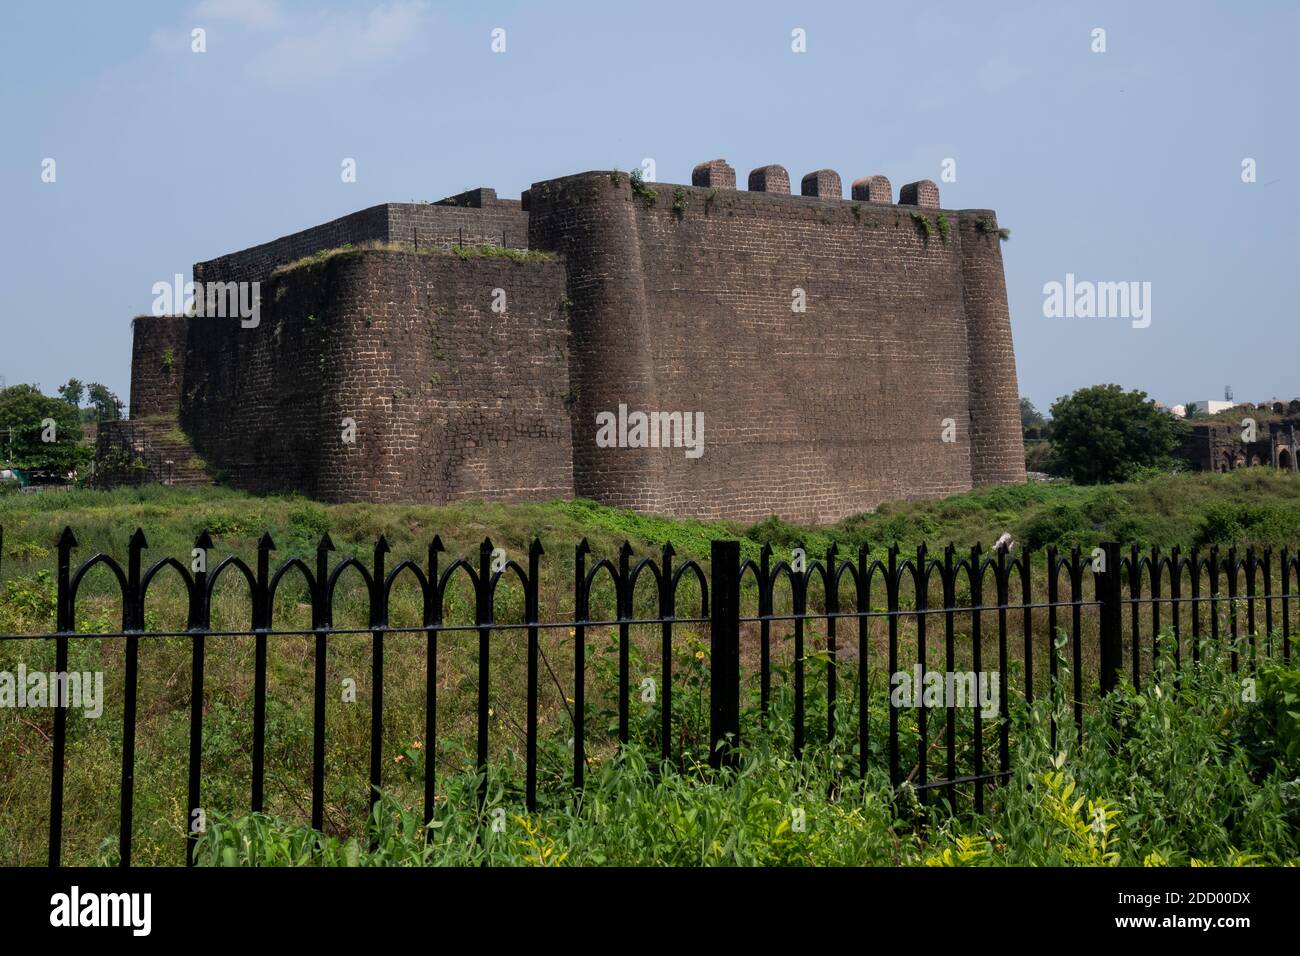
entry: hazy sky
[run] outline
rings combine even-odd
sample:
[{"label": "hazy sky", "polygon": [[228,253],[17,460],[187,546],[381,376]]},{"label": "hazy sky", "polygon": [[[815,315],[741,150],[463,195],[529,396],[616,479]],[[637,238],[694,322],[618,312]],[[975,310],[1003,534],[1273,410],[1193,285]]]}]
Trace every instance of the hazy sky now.
[{"label": "hazy sky", "polygon": [[[939,182],[944,208],[993,208],[1014,235],[1003,245],[1021,391],[1041,407],[1082,385],[1113,381],[1169,402],[1220,397],[1229,382],[1240,400],[1300,396],[1300,317],[1291,287],[1300,262],[1297,180],[1300,5],[1293,2],[989,3],[447,3],[389,0],[326,4],[265,0],[204,0],[198,3],[48,3],[6,3],[0,43],[0,371],[9,384],[34,381],[49,393],[72,375],[129,393],[130,317],[151,308],[151,285],[202,260],[267,240],[379,202],[435,199],[481,184],[512,198],[534,181],[589,169],[630,168],[651,156],[662,182],[688,182],[694,163],[725,156],[743,179],[754,166],[781,162],[795,181],[813,168],[835,168],[845,181],[882,172],[897,186],[925,177]],[[1071,273],[1080,280],[1151,282],[1149,327],[1124,319],[1046,318],[1043,287]],[[207,53],[190,52],[194,27],[206,29]],[[340,181],[345,157],[357,160],[358,182]],[[790,50],[795,28],[806,31],[806,54]],[[506,52],[491,51],[493,28],[505,29]],[[940,182],[946,158],[956,159],[956,182]],[[1245,158],[1256,160],[1257,182],[1241,181]],[[56,182],[40,179],[45,158],[56,160]],[[1093,53],[1095,28],[1105,29],[1106,52]]]}]

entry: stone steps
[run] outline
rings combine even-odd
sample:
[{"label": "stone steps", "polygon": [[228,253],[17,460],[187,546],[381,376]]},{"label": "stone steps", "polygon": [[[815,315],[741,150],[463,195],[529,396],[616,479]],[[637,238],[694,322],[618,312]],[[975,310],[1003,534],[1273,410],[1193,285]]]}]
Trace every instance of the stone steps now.
[{"label": "stone steps", "polygon": [[197,460],[192,446],[188,440],[179,440],[174,434],[180,429],[176,421],[147,419],[100,423],[96,446],[96,484],[101,487],[153,483],[193,487],[214,485],[215,481]]}]

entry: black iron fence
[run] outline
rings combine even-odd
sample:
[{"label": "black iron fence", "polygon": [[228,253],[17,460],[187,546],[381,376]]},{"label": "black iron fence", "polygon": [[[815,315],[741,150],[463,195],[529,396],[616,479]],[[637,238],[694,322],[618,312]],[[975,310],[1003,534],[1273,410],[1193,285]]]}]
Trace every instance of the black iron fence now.
[{"label": "black iron fence", "polygon": [[[384,636],[400,632],[425,637],[425,739],[431,749],[438,740],[438,639],[448,632],[478,634],[475,766],[483,799],[489,760],[491,642],[495,634],[523,635],[526,659],[525,802],[530,811],[537,807],[539,633],[564,628],[573,633],[571,786],[582,789],[586,770],[588,633],[598,628],[617,632],[617,741],[630,740],[630,632],[636,626],[658,630],[661,756],[673,760],[674,633],[684,627],[709,630],[709,754],[714,767],[734,761],[744,737],[742,691],[750,687],[760,728],[772,718],[773,626],[792,631],[792,743],[795,757],[807,746],[807,669],[822,666],[827,741],[856,724],[856,772],[865,777],[872,752],[868,706],[873,623],[883,622],[887,675],[928,671],[939,651],[946,674],[955,672],[959,652],[973,671],[998,674],[996,727],[988,728],[979,707],[970,712],[969,766],[958,767],[958,704],[916,704],[916,763],[905,774],[899,707],[890,701],[884,747],[891,784],[912,786],[920,797],[940,789],[955,807],[958,787],[971,789],[975,811],[983,810],[984,792],[1011,774],[1008,709],[1013,659],[1020,679],[1016,693],[1032,704],[1037,692],[1060,690],[1071,702],[1074,720],[1082,730],[1085,701],[1113,690],[1122,676],[1139,687],[1166,665],[1177,667],[1212,646],[1225,650],[1233,668],[1252,667],[1260,654],[1291,660],[1292,579],[1300,580],[1300,556],[1283,550],[1129,551],[1110,541],[1090,553],[947,547],[936,556],[922,546],[905,556],[896,545],[876,557],[865,547],[844,559],[834,546],[818,559],[797,548],[779,559],[771,545],[745,559],[737,541],[712,541],[708,572],[696,560],[677,561],[673,545],[637,561],[626,542],[613,559],[595,557],[585,539],[573,550],[573,620],[544,622],[539,616],[542,545],[535,539],[523,564],[505,558],[485,539],[475,560],[445,560],[443,543],[435,536],[423,561],[401,560],[389,568],[390,545],[380,537],[368,565],[354,557],[331,561],[334,545],[326,533],[316,548],[314,568],[298,557],[272,565],[273,541],[263,534],[253,567],[234,554],[206,567],[213,540],[206,531],[197,537],[191,565],[167,556],[145,567],[146,536],[140,529],[130,538],[125,566],[101,551],[74,566],[75,536],[69,527],[59,537],[55,633],[0,635],[3,641],[54,641],[56,672],[66,673],[71,640],[112,638],[124,641],[123,731],[119,825],[120,864],[130,866],[140,640],[179,636],[192,642],[187,804],[191,821],[201,805],[205,639],[248,635],[254,643],[251,811],[264,811],[268,638],[293,634],[314,637],[311,826],[322,829],[325,786],[326,662],[332,635],[361,633],[371,636],[371,718],[369,798],[372,811],[383,785]],[[121,595],[121,631],[79,633],[76,600],[89,571],[105,566]],[[52,702],[48,863],[60,865],[68,705],[66,698]],[[189,604],[185,630],[146,630],[145,612],[152,585],[168,571],[182,583]],[[247,630],[216,630],[211,627],[214,589],[228,575],[245,582],[251,616]],[[351,570],[360,577],[369,602],[365,628],[335,627],[334,612],[339,579]],[[300,579],[310,600],[310,629],[278,627],[274,618],[277,592],[289,576]],[[390,624],[390,595],[403,574],[415,579],[421,599],[420,625]],[[473,624],[444,621],[449,589],[457,579],[468,585],[474,597]],[[501,582],[514,582],[523,592],[523,621],[514,624],[495,620]],[[424,820],[433,820],[436,788],[435,760],[424,763]],[[593,594],[606,585],[613,590],[614,616],[592,614]],[[650,587],[654,614],[636,614],[638,587]],[[684,577],[694,585],[687,614],[678,605]],[[856,713],[842,714],[840,691],[851,690]],[[929,761],[936,748],[943,751],[941,774],[933,777]],[[820,623],[817,657],[809,654],[810,629]],[[758,662],[744,675],[741,662],[756,652]],[[941,718],[938,737],[931,733],[930,717]],[[199,834],[190,829],[187,862]],[[756,597],[755,614],[741,607]]]}]

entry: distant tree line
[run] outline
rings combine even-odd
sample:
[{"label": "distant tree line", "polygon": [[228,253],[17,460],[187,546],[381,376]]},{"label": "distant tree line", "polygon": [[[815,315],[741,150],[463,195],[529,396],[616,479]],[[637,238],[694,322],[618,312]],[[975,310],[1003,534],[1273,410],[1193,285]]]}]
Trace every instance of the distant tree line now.
[{"label": "distant tree line", "polygon": [[82,471],[93,458],[93,451],[84,440],[84,428],[87,424],[121,419],[125,404],[108,388],[100,383],[84,384],[75,377],[57,389],[58,397],[44,395],[36,385],[22,384],[0,389],[0,461],[8,468],[62,475]]}]

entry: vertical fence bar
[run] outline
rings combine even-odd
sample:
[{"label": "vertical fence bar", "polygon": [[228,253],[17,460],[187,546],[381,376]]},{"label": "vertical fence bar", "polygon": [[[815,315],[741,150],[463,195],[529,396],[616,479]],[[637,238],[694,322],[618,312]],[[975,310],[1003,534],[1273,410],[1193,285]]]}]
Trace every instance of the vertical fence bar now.
[{"label": "vertical fence bar", "polygon": [[[388,624],[387,593],[385,567],[385,556],[390,549],[385,536],[381,535],[376,543],[373,554],[372,592],[370,596],[370,625],[372,636],[369,808],[371,824],[373,822],[375,806],[379,802],[382,784],[383,709],[384,673],[384,635]],[[370,845],[372,849],[377,845],[378,833],[371,825]]]},{"label": "vertical fence bar", "polygon": [[1245,563],[1247,594],[1247,634],[1249,639],[1250,653],[1250,664],[1254,666],[1256,654],[1256,581],[1257,561],[1253,546],[1247,546]]},{"label": "vertical fence bar", "polygon": [[1059,567],[1056,545],[1051,545],[1047,550],[1048,619],[1049,641],[1049,692],[1052,703],[1050,721],[1050,736],[1051,748],[1055,753],[1057,742],[1057,722],[1056,718],[1058,683],[1059,657],[1057,645],[1059,585]]},{"label": "vertical fence bar", "polygon": [[335,549],[332,541],[327,533],[322,536],[316,551],[316,572],[312,596],[312,610],[314,638],[313,691],[313,747],[311,825],[319,833],[323,828],[324,776],[325,763],[327,632],[332,626],[332,591],[329,579],[329,552]]},{"label": "vertical fence bar", "polygon": [[1034,678],[1032,654],[1033,637],[1032,612],[1029,606],[1032,602],[1031,570],[1032,564],[1031,560],[1032,552],[1027,546],[1021,553],[1021,577],[1022,621],[1025,675],[1025,696],[1027,705],[1034,702]]},{"label": "vertical fence bar", "polygon": [[276,548],[268,532],[264,534],[258,543],[258,554],[256,607],[254,624],[255,646],[254,720],[252,754],[251,808],[253,813],[261,813],[263,809],[264,785],[264,763],[267,651],[267,635],[271,619],[271,600],[269,586],[269,554]]},{"label": "vertical fence bar", "polygon": [[869,619],[866,615],[870,612],[870,590],[867,575],[867,548],[864,544],[858,551],[858,573],[856,581],[856,599],[858,631],[858,660],[859,758],[859,778],[865,780],[868,760],[868,717],[867,695],[869,691],[868,671]]},{"label": "vertical fence bar", "polygon": [[[1100,571],[1094,575],[1095,593],[1100,604],[1099,615],[1100,643],[1100,670],[1099,681],[1102,694],[1108,694],[1117,688],[1123,670],[1122,613],[1122,597],[1120,567],[1121,559],[1119,542],[1102,542],[1104,560]],[[1135,636],[1133,643],[1135,655],[1139,644]]]},{"label": "vertical fence bar", "polygon": [[[893,675],[898,674],[898,593],[897,564],[898,546],[895,542],[889,549],[886,568],[887,572],[888,666],[889,679],[892,685]],[[901,775],[898,742],[898,713],[891,693],[889,699],[888,741],[890,782],[896,788],[901,784]]]},{"label": "vertical fence bar", "polygon": [[1281,591],[1283,655],[1284,662],[1290,663],[1290,590],[1289,585],[1291,561],[1287,549],[1283,548],[1280,555],[1281,571]]},{"label": "vertical fence bar", "polygon": [[710,766],[734,765],[734,749],[723,755],[723,745],[733,748],[739,743],[739,566],[740,556],[739,541],[713,540],[711,544],[711,586],[712,596],[711,617],[711,731]]},{"label": "vertical fence bar", "polygon": [[573,768],[574,788],[580,790],[584,784],[585,756],[584,751],[585,711],[585,622],[589,618],[588,596],[586,582],[585,559],[591,548],[584,537],[575,549],[575,585],[574,708],[574,734],[573,743],[574,763]]},{"label": "vertical fence bar", "polygon": [[[59,867],[61,858],[62,803],[64,784],[67,708],[67,702],[61,699],[55,702],[54,717],[48,860],[49,867]],[[55,639],[55,672],[66,673],[68,666],[68,637],[75,629],[74,601],[70,586],[71,568],[71,551],[78,544],[71,529],[66,526],[58,541],[57,620],[56,630],[62,635]]]},{"label": "vertical fence bar", "polygon": [[675,617],[675,585],[672,562],[675,552],[670,541],[663,546],[661,561],[661,574],[659,594],[659,609],[661,624],[661,759],[666,762],[672,760],[672,627],[671,618]]},{"label": "vertical fence bar", "polygon": [[191,642],[191,697],[189,751],[188,762],[186,866],[194,866],[194,853],[201,831],[198,827],[201,802],[202,721],[204,692],[205,632],[210,629],[210,605],[207,592],[207,557],[214,543],[205,529],[195,540],[195,548],[201,555],[191,586],[189,618],[187,626]]},{"label": "vertical fence bar", "polygon": [[1074,714],[1077,729],[1082,735],[1083,721],[1083,686],[1081,634],[1081,621],[1083,593],[1083,566],[1080,555],[1080,549],[1076,547],[1072,549],[1070,574],[1072,599],[1071,614],[1071,634],[1073,676]]},{"label": "vertical fence bar", "polygon": [[125,639],[125,661],[122,763],[121,770],[119,852],[119,865],[124,868],[130,867],[133,821],[133,794],[138,682],[138,632],[143,631],[144,621],[141,575],[142,550],[148,546],[142,529],[138,528],[128,543],[128,581],[123,610],[123,631],[128,633]]},{"label": "vertical fence bar", "polygon": [[1272,546],[1266,546],[1261,560],[1264,582],[1264,593],[1262,598],[1264,606],[1265,620],[1265,657],[1272,658],[1273,611],[1274,601],[1273,597],[1271,568],[1272,564]]},{"label": "vertical fence bar", "polygon": [[[426,646],[426,699],[424,757],[424,821],[427,827],[433,820],[436,790],[436,759],[438,747],[437,728],[437,673],[438,629],[443,623],[443,595],[439,569],[439,554],[446,549],[436,534],[428,549],[428,591],[425,602]],[[425,835],[428,839],[432,834],[430,829]]]},{"label": "vertical fence bar", "polygon": [[998,601],[999,703],[999,770],[1004,776],[1010,772],[1010,762],[1008,699],[1008,648],[1007,605],[1009,601],[1009,578],[1006,561],[1007,557],[1007,549],[1005,545],[998,550],[996,578]]},{"label": "vertical fence bar", "polygon": [[773,603],[772,596],[774,589],[770,574],[770,565],[772,549],[770,544],[765,543],[761,549],[760,558],[759,591],[758,598],[760,622],[760,726],[766,730],[770,697],[770,621],[766,618],[773,613]]},{"label": "vertical fence bar", "polygon": [[539,577],[540,557],[544,552],[540,539],[534,538],[529,551],[528,582],[525,597],[525,614],[528,627],[527,642],[526,783],[526,806],[530,813],[536,811],[537,769],[539,631],[537,625],[539,618]]},{"label": "vertical fence bar", "polygon": [[626,747],[629,739],[630,709],[630,627],[627,622],[632,616],[632,598],[630,582],[630,559],[633,552],[629,542],[625,540],[619,550],[619,592],[617,596],[618,640],[618,679],[619,687],[618,732],[620,747]]},{"label": "vertical fence bar", "polygon": [[837,566],[838,556],[837,546],[833,542],[828,549],[826,561],[826,586],[825,601],[827,616],[827,647],[828,657],[827,680],[827,735],[828,742],[834,739],[836,728],[837,668],[837,615],[839,611]]},{"label": "vertical fence bar", "polygon": [[1176,545],[1171,549],[1170,570],[1171,575],[1170,586],[1174,660],[1175,669],[1181,669],[1181,594],[1182,560],[1180,547]]},{"label": "vertical fence bar", "polygon": [[1199,663],[1200,657],[1200,647],[1201,629],[1200,625],[1201,597],[1200,579],[1201,569],[1201,560],[1198,547],[1194,546],[1191,553],[1189,569],[1191,586],[1192,657],[1194,664]]},{"label": "vertical fence bar", "polygon": [[[1129,587],[1130,633],[1133,657],[1132,662],[1132,679],[1135,690],[1141,690],[1140,600],[1141,586],[1140,557],[1137,546],[1131,547],[1129,566]],[[1107,553],[1107,560],[1111,557]]]},{"label": "vertical fence bar", "polygon": [[[981,567],[982,549],[977,542],[971,549],[969,561],[970,577],[971,631],[973,671],[978,675],[982,669],[982,596],[983,571]],[[973,709],[973,733],[974,737],[973,772],[976,778],[974,788],[974,809],[977,814],[982,813],[984,805],[984,751],[982,714],[978,707]]]},{"label": "vertical fence bar", "polygon": [[[805,740],[805,685],[804,636],[808,575],[807,571],[796,571],[792,571],[792,600],[794,617],[794,723],[793,750],[796,760],[802,756]],[[804,555],[804,563],[807,555],[801,540],[797,546],[799,553]]]},{"label": "vertical fence bar", "polygon": [[[955,674],[955,575],[954,566],[955,546],[951,541],[945,549],[942,576],[943,582],[945,667],[948,674]],[[946,776],[950,782],[947,788],[947,797],[951,813],[956,811],[956,785],[952,782],[956,777],[956,711],[950,701],[946,711]]]},{"label": "vertical fence bar", "polygon": [[1238,672],[1238,565],[1235,546],[1229,548],[1227,561],[1229,600],[1229,623],[1231,647],[1231,670],[1234,675]]},{"label": "vertical fence bar", "polygon": [[1149,569],[1151,600],[1151,611],[1153,680],[1158,680],[1158,667],[1160,655],[1161,605],[1161,584],[1159,548],[1152,545]]},{"label": "vertical fence bar", "polygon": [[[928,598],[927,548],[922,542],[916,549],[914,575],[914,603],[916,615],[917,662],[924,688],[927,671],[926,646],[926,631]],[[925,705],[924,693],[920,693],[913,702],[917,709],[918,747],[917,765],[919,786],[923,787],[918,794],[921,803],[926,804],[928,795],[925,786],[928,782],[928,711]],[[953,702],[947,701],[947,705],[950,709]]]},{"label": "vertical fence bar", "polygon": [[492,620],[492,571],[491,564],[494,547],[490,539],[486,537],[479,548],[479,573],[476,582],[476,623],[479,627],[477,725],[476,772],[478,776],[478,802],[480,809],[485,805],[487,794],[487,771],[489,738],[490,624]]},{"label": "vertical fence bar", "polygon": [[1220,644],[1220,634],[1218,610],[1218,604],[1220,588],[1219,583],[1219,574],[1220,564],[1218,554],[1217,545],[1212,545],[1209,552],[1210,613],[1211,635],[1211,643],[1217,653],[1221,651]]}]

